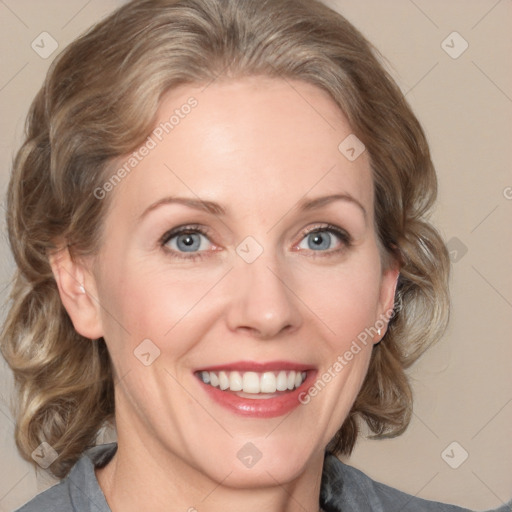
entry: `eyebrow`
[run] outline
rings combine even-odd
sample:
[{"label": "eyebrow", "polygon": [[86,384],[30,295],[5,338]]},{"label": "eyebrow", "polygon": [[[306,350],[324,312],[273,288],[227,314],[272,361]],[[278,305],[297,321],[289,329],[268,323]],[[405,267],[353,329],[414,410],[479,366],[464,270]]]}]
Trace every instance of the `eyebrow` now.
[{"label": "eyebrow", "polygon": [[[180,204],[190,208],[202,211],[218,216],[226,216],[227,212],[225,208],[215,202],[204,200],[191,198],[172,196],[168,196],[153,203],[140,215],[140,221],[148,214],[161,206],[171,204]],[[301,199],[295,208],[300,211],[309,211],[318,209],[337,200],[348,202],[355,205],[361,210],[366,222],[367,218],[367,212],[363,205],[354,197],[347,193],[341,194],[334,194],[311,199]]]},{"label": "eyebrow", "polygon": [[141,213],[140,220],[141,220],[148,214],[161,206],[171,204],[181,204],[190,208],[200,210],[218,216],[226,216],[226,211],[222,206],[215,202],[204,200],[184,197],[168,196],[153,203]]},{"label": "eyebrow", "polygon": [[355,198],[351,195],[347,193],[341,194],[334,194],[320,197],[308,200],[304,199],[298,203],[297,208],[298,210],[307,211],[317,209],[338,200],[348,202],[357,206],[361,210],[366,222],[367,218],[367,212],[363,205]]}]

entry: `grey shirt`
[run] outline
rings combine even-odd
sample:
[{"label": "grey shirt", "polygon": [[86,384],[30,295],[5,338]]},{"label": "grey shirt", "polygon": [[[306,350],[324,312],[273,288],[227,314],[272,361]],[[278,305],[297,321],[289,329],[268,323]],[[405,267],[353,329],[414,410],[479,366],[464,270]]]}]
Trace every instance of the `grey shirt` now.
[{"label": "grey shirt", "polygon": [[[423,500],[401,492],[388,486],[374,481],[358,470],[343,463],[334,456],[326,453],[323,470],[320,500],[320,506],[326,512],[468,512],[468,509],[440,503]],[[94,468],[106,465],[116,452],[117,444],[111,443],[92,448],[85,453],[74,466],[67,477],[59,483],[35,497],[35,498],[15,512],[111,512],[96,478]],[[511,512],[512,501],[493,512]]]}]

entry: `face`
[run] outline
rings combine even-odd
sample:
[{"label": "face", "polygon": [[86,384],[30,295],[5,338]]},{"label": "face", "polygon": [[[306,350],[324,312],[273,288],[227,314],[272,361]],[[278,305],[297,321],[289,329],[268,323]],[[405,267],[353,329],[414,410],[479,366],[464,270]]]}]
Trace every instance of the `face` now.
[{"label": "face", "polygon": [[116,374],[116,418],[119,441],[143,448],[155,458],[179,461],[183,468],[219,482],[228,475],[231,486],[261,485],[294,479],[319,457],[346,417],[366,374],[373,345],[384,335],[363,336],[392,305],[398,271],[383,268],[374,226],[372,177],[367,152],[351,162],[337,147],[352,131],[347,121],[327,93],[309,84],[262,78],[250,78],[214,83],[204,89],[186,85],[167,94],[161,104],[155,130],[137,162],[109,194],[112,202],[105,220],[102,245],[91,267],[86,287],[97,295],[95,331],[105,338]]}]

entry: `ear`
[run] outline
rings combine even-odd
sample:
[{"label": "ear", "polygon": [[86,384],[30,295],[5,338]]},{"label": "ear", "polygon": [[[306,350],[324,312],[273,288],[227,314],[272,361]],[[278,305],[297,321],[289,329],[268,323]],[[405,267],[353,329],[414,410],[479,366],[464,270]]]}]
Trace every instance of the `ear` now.
[{"label": "ear", "polygon": [[380,292],[376,323],[377,328],[380,328],[380,333],[375,341],[378,344],[386,332],[390,318],[391,318],[395,303],[395,296],[400,270],[398,262],[393,261],[383,269]]},{"label": "ear", "polygon": [[95,280],[88,266],[82,261],[72,258],[69,250],[66,246],[49,255],[49,260],[58,288],[61,300],[77,332],[86,338],[95,339],[102,337],[103,333],[100,310]]}]

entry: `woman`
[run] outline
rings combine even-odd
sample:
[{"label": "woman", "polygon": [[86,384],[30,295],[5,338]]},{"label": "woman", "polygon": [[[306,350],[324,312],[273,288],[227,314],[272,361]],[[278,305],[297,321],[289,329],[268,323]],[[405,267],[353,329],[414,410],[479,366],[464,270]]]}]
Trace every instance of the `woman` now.
[{"label": "woman", "polygon": [[[2,339],[2,352],[15,374],[19,390],[16,439],[20,452],[65,480],[19,510],[153,510],[358,510],[463,510],[418,499],[375,482],[334,457],[352,452],[362,419],[377,436],[399,435],[407,427],[412,411],[411,391],[404,372],[444,330],[448,316],[448,258],[444,243],[426,218],[435,198],[436,180],[424,134],[396,85],[379,64],[366,40],[342,17],[315,1],[142,0],[128,3],[67,48],[53,66],[30,111],[27,138],[16,159],[9,189],[9,237],[19,270]],[[118,443],[92,448],[101,428],[114,424]]]}]

